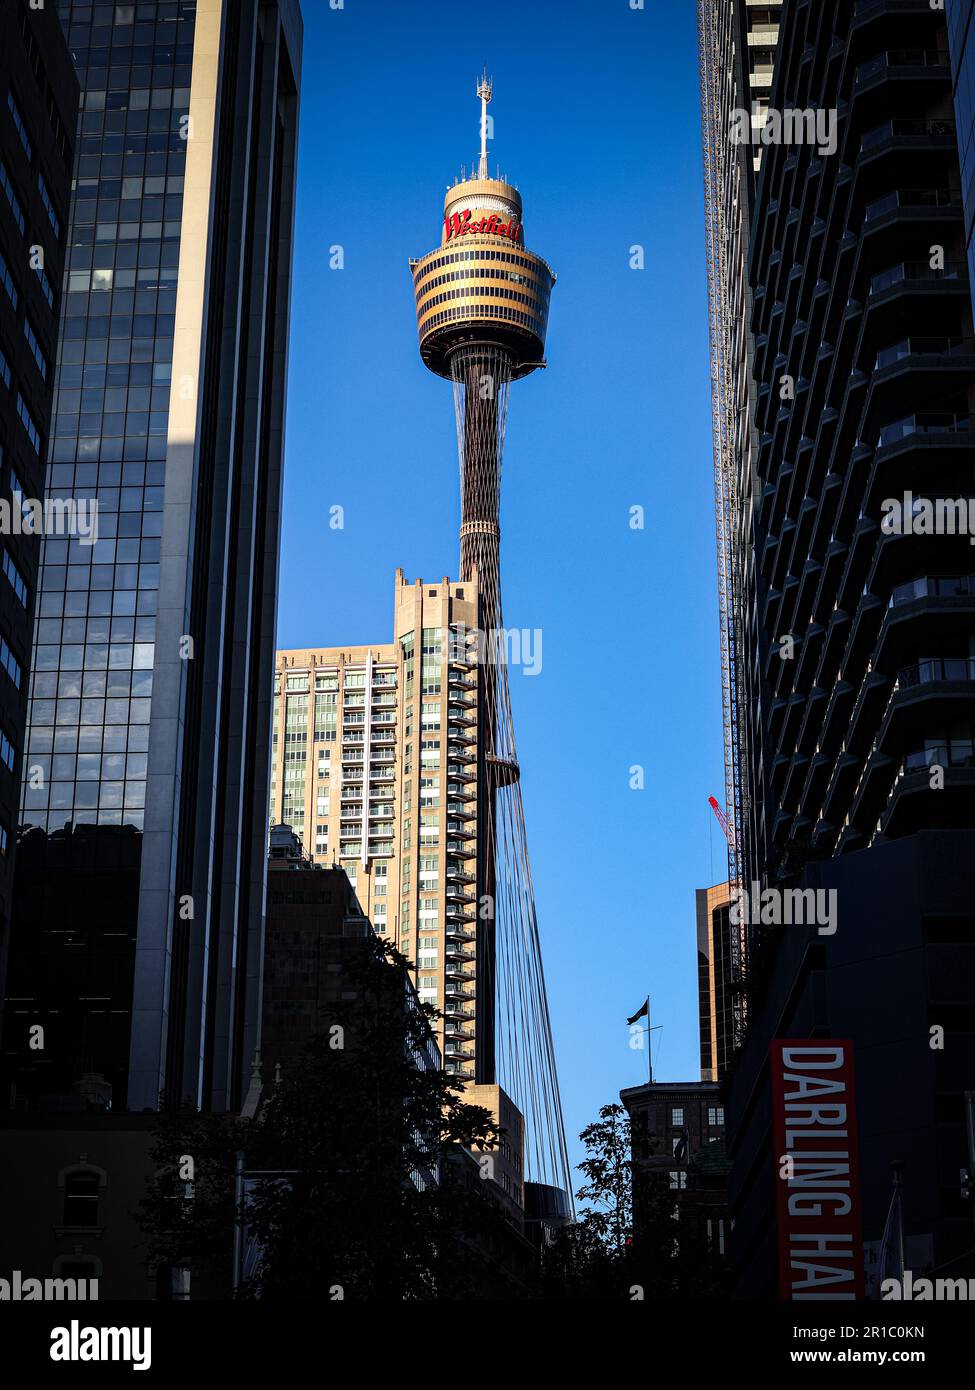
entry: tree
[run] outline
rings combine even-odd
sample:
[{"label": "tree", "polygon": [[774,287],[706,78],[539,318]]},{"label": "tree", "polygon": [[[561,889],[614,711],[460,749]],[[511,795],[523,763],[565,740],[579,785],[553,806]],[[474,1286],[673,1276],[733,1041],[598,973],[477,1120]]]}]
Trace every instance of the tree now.
[{"label": "tree", "polygon": [[[683,1297],[714,1297],[720,1290],[719,1274],[708,1251],[682,1237],[677,1202],[665,1169],[657,1171],[632,1157],[633,1140],[630,1116],[620,1103],[602,1106],[597,1120],[580,1133],[588,1155],[578,1166],[587,1180],[575,1195],[585,1205],[576,1224],[562,1229],[549,1249],[544,1252],[537,1294],[538,1298],[613,1301],[639,1298],[652,1301]],[[653,1157],[653,1144],[648,1144],[648,1156]]]},{"label": "tree", "polygon": [[[184,1108],[161,1123],[154,1153],[159,1175],[143,1208],[142,1221],[155,1261],[192,1270],[196,1284],[230,1270],[234,1222],[233,1173],[236,1152],[244,1152],[247,1170],[263,1173],[249,1190],[245,1216],[250,1238],[261,1252],[259,1269],[237,1296],[298,1300],[349,1299],[387,1301],[476,1297],[493,1242],[504,1238],[504,1216],[486,1192],[449,1180],[450,1160],[495,1146],[499,1134],[487,1109],[465,1103],[462,1081],[440,1070],[417,1067],[435,1014],[431,1007],[407,1003],[404,958],[389,944],[373,937],[349,958],[343,984],[355,997],[333,1007],[324,1033],[310,1042],[302,1059],[272,1091],[255,1120],[196,1114]],[[179,1159],[191,1155],[195,1174],[191,1194],[181,1185]],[[435,1176],[440,1182],[415,1182],[416,1175]]]}]

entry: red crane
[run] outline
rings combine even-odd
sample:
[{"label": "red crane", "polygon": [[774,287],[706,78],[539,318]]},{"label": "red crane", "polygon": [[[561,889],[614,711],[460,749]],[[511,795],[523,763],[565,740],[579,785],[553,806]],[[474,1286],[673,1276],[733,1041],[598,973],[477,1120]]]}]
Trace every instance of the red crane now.
[{"label": "red crane", "polygon": [[716,798],[712,794],[708,800],[711,807],[731,848],[734,849],[733,832],[725,814]]}]

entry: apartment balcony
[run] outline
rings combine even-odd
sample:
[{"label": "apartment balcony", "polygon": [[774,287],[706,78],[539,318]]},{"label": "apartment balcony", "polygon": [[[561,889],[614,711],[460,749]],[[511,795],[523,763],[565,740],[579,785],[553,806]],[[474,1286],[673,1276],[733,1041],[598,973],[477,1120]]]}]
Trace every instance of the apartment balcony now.
[{"label": "apartment balcony", "polygon": [[933,269],[929,262],[903,259],[870,276],[866,289],[863,341],[867,350],[878,351],[902,337],[905,320],[918,336],[950,336],[957,333],[965,313],[971,311],[967,265],[962,261],[947,261],[942,269]]},{"label": "apartment balcony", "polygon": [[[878,31],[884,38],[894,37],[899,43],[907,44],[912,38],[916,39],[925,21],[931,35],[939,32],[936,12],[931,9],[930,0],[856,0],[851,23],[851,41],[852,45],[877,44],[875,35]],[[861,49],[853,48],[856,53]]]},{"label": "apartment balcony", "polygon": [[[897,585],[892,592],[876,646],[877,661],[888,670],[903,666],[923,647],[953,640],[964,641],[975,628],[975,576],[962,575],[948,578],[926,577]],[[934,565],[945,557],[938,555]]]},{"label": "apartment balcony", "polygon": [[465,869],[461,868],[447,870],[445,876],[447,882],[453,885],[468,885],[473,886],[476,882],[476,877]]},{"label": "apartment balcony", "polygon": [[473,1002],[475,996],[467,990],[467,985],[475,983],[471,980],[463,983],[445,981],[443,993],[445,999],[455,1003]]},{"label": "apartment balcony", "polygon": [[444,1038],[454,1039],[459,1041],[468,1040],[472,1041],[469,1028],[460,1022],[455,1018],[444,1021],[443,1032]]},{"label": "apartment balcony", "polygon": [[476,899],[473,895],[465,893],[459,888],[448,883],[445,892],[445,897],[448,902],[452,902],[467,906],[476,907]]},{"label": "apartment balcony", "polygon": [[446,1021],[453,1023],[465,1021],[469,1024],[473,1018],[469,1003],[465,1005],[453,999],[445,999],[441,1010]]},{"label": "apartment balcony", "polygon": [[861,156],[871,157],[895,151],[900,161],[904,155],[916,151],[925,156],[941,151],[955,154],[956,142],[956,127],[954,119],[947,117],[888,118],[862,135],[860,143]]},{"label": "apartment balcony", "polygon": [[922,116],[932,103],[950,87],[950,66],[947,54],[935,48],[892,49],[872,55],[856,67],[851,94],[851,115],[865,128],[872,129],[888,114],[893,104],[904,117]]},{"label": "apartment balcony", "polygon": [[975,694],[975,657],[948,658],[923,658],[898,672],[877,732],[877,744],[881,751],[899,754],[903,749],[922,744],[926,733],[970,723]]},{"label": "apartment balcony", "polygon": [[915,748],[904,755],[898,765],[885,809],[880,817],[876,833],[888,839],[911,834],[923,829],[966,828],[975,825],[975,747],[971,740],[958,739],[951,742]]},{"label": "apartment balcony", "polygon": [[448,763],[447,768],[448,776],[457,780],[469,784],[476,781],[476,773],[470,769],[469,760],[464,763]]},{"label": "apartment balcony", "polygon": [[452,737],[448,744],[447,752],[449,758],[462,761],[468,764],[476,763],[477,755],[477,751],[476,746],[471,746],[455,742]]},{"label": "apartment balcony", "polygon": [[961,336],[938,335],[904,338],[877,351],[864,410],[862,429],[866,438],[879,434],[883,425],[897,410],[912,406],[922,410],[933,398],[949,396],[965,390],[975,377],[975,341]]}]

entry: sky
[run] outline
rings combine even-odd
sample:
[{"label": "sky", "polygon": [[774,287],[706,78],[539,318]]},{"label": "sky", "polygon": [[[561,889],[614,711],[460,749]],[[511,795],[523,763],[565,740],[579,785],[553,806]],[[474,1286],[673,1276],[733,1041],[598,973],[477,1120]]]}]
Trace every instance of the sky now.
[{"label": "sky", "polygon": [[[444,189],[478,153],[480,111],[473,89],[484,64],[494,80],[492,174],[497,164],[524,197],[525,242],[556,270],[546,352],[548,367],[512,387],[502,486],[502,577],[506,626],[541,630],[543,665],[535,677],[511,669],[512,700],[540,932],[570,1156],[579,1161],[578,1133],[624,1088],[646,1080],[647,1053],[631,1048],[626,1019],[651,994],[654,1079],[699,1080],[694,890],[726,877],[725,846],[706,799],[724,797],[695,6],[689,0],[630,9],[630,0],[528,0],[517,7],[480,4],[439,7],[410,0],[302,1],[305,24],[278,628],[279,648],[386,642],[392,638],[394,570],[401,565],[409,579],[457,577],[459,488],[451,388],[419,362],[409,260],[439,245]],[[328,525],[336,505],[344,509],[343,530]],[[633,247],[643,248],[644,269],[632,269]],[[631,526],[634,507],[644,508],[643,530]]]}]

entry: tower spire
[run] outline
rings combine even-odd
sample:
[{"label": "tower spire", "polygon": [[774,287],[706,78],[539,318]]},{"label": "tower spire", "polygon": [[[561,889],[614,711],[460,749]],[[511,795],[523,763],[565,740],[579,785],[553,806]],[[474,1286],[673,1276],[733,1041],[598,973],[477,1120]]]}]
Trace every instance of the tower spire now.
[{"label": "tower spire", "polygon": [[480,132],[481,136],[480,155],[478,170],[478,179],[485,179],[489,178],[487,145],[488,131],[488,122],[487,107],[493,96],[493,79],[488,77],[485,65],[475,91],[481,102],[481,111]]}]

